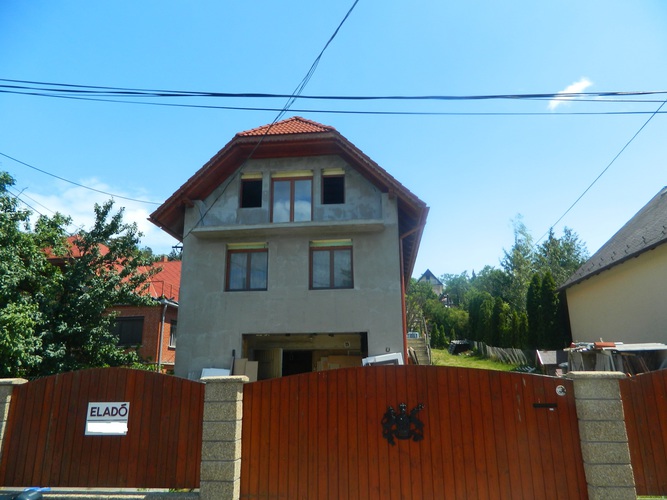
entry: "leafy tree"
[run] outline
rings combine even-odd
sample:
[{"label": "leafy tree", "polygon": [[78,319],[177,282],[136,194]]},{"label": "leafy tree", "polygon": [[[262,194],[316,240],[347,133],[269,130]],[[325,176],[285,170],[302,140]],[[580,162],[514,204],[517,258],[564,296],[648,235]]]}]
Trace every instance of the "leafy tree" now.
[{"label": "leafy tree", "polygon": [[466,271],[458,275],[446,274],[440,278],[444,285],[444,293],[450,298],[450,304],[456,307],[460,307],[464,306],[465,295],[471,287],[471,283]]},{"label": "leafy tree", "polygon": [[563,236],[559,239],[554,236],[553,228],[550,230],[546,239],[536,250],[535,255],[535,267],[544,273],[548,270],[552,275],[556,286],[563,284],[589,257],[585,244],[579,240],[578,236],[570,229],[566,227],[563,232]]},{"label": "leafy tree", "polygon": [[521,311],[525,310],[526,295],[530,280],[535,270],[534,263],[532,237],[519,217],[514,221],[514,245],[510,251],[504,251],[504,257],[501,262],[501,266],[509,278],[509,288],[506,300],[515,308]]},{"label": "leafy tree", "polygon": [[[83,231],[68,245],[64,228],[70,223],[69,219],[57,213],[54,217],[40,216],[32,229],[29,222],[31,211],[19,209],[18,200],[8,192],[14,181],[9,174],[0,172],[0,376],[33,376],[98,366],[128,365],[137,359],[136,354],[117,347],[118,339],[111,334],[112,318],[105,313],[108,307],[120,304],[138,304],[151,300],[138,294],[151,272],[143,271],[140,266],[147,263],[139,254],[137,243],[140,235],[135,224],[125,224],[122,220],[122,210],[112,215],[113,202],[95,206],[96,221],[91,231]],[[47,251],[51,257],[58,256],[57,262],[48,258]]]},{"label": "leafy tree", "polygon": [[5,377],[30,375],[42,361],[42,340],[43,304],[53,293],[59,279],[58,270],[49,264],[43,251],[45,247],[57,248],[62,240],[64,233],[60,227],[68,221],[63,217],[58,215],[51,219],[43,217],[38,220],[34,231],[30,231],[29,219],[31,214],[28,210],[20,210],[18,200],[9,193],[9,188],[14,185],[14,180],[7,172],[0,172],[0,376]]},{"label": "leafy tree", "polygon": [[539,273],[535,273],[532,278],[527,292],[526,309],[528,324],[528,335],[526,348],[535,349],[541,344],[544,337],[544,326],[542,317],[541,300],[541,294],[542,280]]},{"label": "leafy tree", "polygon": [[69,254],[62,269],[62,276],[55,300],[50,301],[45,312],[44,356],[39,373],[46,374],[102,366],[117,366],[130,364],[138,360],[135,352],[122,349],[117,346],[118,340],[112,333],[113,317],[104,312],[114,305],[137,305],[150,303],[150,298],[139,293],[147,287],[147,281],[155,271],[146,269],[152,258],[138,248],[140,234],[136,225],[123,222],[123,208],[112,214],[113,202],[109,201],[102,205],[95,205],[95,222],[91,230],[81,232],[73,239]]},{"label": "leafy tree", "polygon": [[423,331],[426,320],[424,309],[429,300],[437,300],[437,296],[428,282],[419,282],[413,278],[410,282],[406,295],[406,320],[409,331],[418,331],[424,333]]}]

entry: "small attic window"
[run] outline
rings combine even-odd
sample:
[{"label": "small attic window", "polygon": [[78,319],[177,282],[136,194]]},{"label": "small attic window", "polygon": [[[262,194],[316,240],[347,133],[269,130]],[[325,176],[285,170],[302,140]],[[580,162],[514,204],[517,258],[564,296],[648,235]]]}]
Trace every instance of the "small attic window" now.
[{"label": "small attic window", "polygon": [[240,208],[258,208],[262,206],[262,178],[247,178],[241,180],[241,191]]},{"label": "small attic window", "polygon": [[324,175],[322,178],[322,204],[341,204],[345,203],[345,179],[344,175]]}]

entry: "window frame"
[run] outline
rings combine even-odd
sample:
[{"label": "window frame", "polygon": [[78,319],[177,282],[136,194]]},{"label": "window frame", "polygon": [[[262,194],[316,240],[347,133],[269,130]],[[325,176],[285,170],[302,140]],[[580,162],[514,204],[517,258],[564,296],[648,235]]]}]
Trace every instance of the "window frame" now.
[{"label": "window frame", "polygon": [[[265,246],[261,248],[228,248],[226,258],[225,291],[232,292],[255,291],[266,291],[268,288],[268,247]],[[245,270],[245,274],[244,279],[245,283],[243,288],[230,288],[230,275],[232,256],[236,254],[242,254],[246,255]],[[266,278],[264,287],[260,288],[253,288],[251,284],[252,272],[252,260],[249,255],[258,253],[265,253],[265,274]]]},{"label": "window frame", "polygon": [[[289,183],[289,196],[290,212],[288,221],[278,221],[278,223],[287,222],[309,222],[313,220],[313,175],[308,176],[278,177],[273,177],[271,180],[271,212],[270,217],[272,224],[274,221],[275,201],[275,184],[278,182],[282,182]],[[307,220],[294,220],[295,210],[296,181],[310,181],[310,212]]]},{"label": "window frame", "polygon": [[[145,320],[145,316],[120,316],[115,318],[114,317],[113,334],[118,336],[118,341],[117,346],[126,348],[135,346],[139,346],[143,344],[143,332]],[[128,325],[133,324],[132,332],[125,333],[126,337],[131,333],[136,335],[135,329],[140,325],[139,332],[140,342],[123,342],[122,336],[124,332],[121,331],[120,323],[124,323]]]},{"label": "window frame", "polygon": [[178,328],[177,327],[177,320],[170,320],[170,328],[168,344],[168,348],[173,349],[177,348],[176,347],[177,335]]},{"label": "window frame", "polygon": [[[312,243],[309,249],[309,290],[333,290],[354,289],[354,267],[353,248],[352,244],[323,246],[312,246]],[[314,264],[315,266],[314,255],[317,252],[329,252],[329,263],[328,267],[329,273],[329,286],[315,287],[313,282],[314,274]],[[348,252],[350,265],[349,269],[350,275],[350,286],[336,286],[335,252]]]}]

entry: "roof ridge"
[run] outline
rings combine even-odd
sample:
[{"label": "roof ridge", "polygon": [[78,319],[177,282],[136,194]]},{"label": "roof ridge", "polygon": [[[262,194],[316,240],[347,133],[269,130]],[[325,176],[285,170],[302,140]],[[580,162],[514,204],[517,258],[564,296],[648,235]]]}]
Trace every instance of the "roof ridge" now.
[{"label": "roof ridge", "polygon": [[259,136],[268,135],[284,135],[293,134],[316,133],[336,131],[334,127],[326,125],[299,116],[295,116],[290,118],[277,122],[260,126],[255,128],[237,133],[237,137]]}]

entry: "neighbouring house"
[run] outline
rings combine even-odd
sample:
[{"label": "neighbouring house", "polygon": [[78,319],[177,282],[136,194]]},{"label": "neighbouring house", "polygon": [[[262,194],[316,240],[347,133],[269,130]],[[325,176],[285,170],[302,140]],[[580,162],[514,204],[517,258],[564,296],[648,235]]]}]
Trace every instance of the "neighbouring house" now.
[{"label": "neighbouring house", "polygon": [[119,336],[119,345],[129,347],[138,346],[138,354],[146,364],[155,365],[159,371],[170,372],[174,370],[179,302],[179,293],[181,277],[181,261],[177,260],[170,261],[165,256],[159,261],[151,265],[161,270],[151,277],[148,289],[144,293],[149,294],[154,301],[154,305],[140,306],[117,305],[108,310],[117,314],[114,333]]},{"label": "neighbouring house", "polygon": [[667,224],[667,188],[663,188],[657,195],[632,218],[561,286],[560,290],[565,292],[573,341],[578,342],[595,342],[604,341],[630,343],[667,343],[667,308],[665,302],[667,295]]},{"label": "neighbouring house", "polygon": [[183,243],[183,276],[179,315],[179,341],[175,375],[198,379],[203,369],[229,369],[235,359],[258,362],[258,379],[263,379],[330,368],[361,365],[363,358],[390,353],[407,357],[404,292],[412,272],[429,207],[335,129],[297,116],[283,121],[239,133],[152,214],[150,220]]},{"label": "neighbouring house", "polygon": [[[151,267],[161,270],[150,278],[148,289],[144,293],[150,296],[154,301],[153,305],[133,306],[119,304],[107,310],[117,315],[113,332],[119,336],[119,345],[130,348],[137,348],[138,355],[148,364],[155,365],[158,370],[166,372],[172,371],[174,367],[178,314],[178,305],[181,274],[181,260],[168,261],[165,256],[159,261],[153,263]],[[67,257],[53,255],[50,250],[47,250],[48,259],[53,265],[64,266],[68,259],[75,259],[81,256],[79,248],[73,243],[76,237],[68,237],[69,252]],[[103,255],[108,253],[108,248],[100,244],[100,250]]]},{"label": "neighbouring house", "polygon": [[440,297],[442,296],[444,290],[444,286],[442,282],[428,269],[427,269],[425,273],[418,279],[418,282],[425,282],[431,285],[432,289],[437,296]]}]

